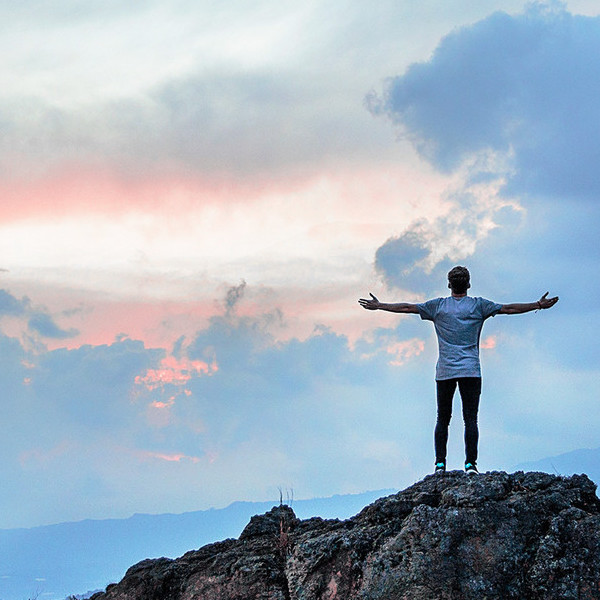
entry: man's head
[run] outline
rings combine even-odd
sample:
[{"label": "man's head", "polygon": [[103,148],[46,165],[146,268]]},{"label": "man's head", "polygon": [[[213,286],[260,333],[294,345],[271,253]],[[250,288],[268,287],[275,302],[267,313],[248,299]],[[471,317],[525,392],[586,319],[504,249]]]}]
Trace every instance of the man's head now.
[{"label": "man's head", "polygon": [[448,287],[456,294],[465,294],[470,287],[470,274],[467,268],[462,266],[456,266],[448,272],[448,280],[449,282]]}]

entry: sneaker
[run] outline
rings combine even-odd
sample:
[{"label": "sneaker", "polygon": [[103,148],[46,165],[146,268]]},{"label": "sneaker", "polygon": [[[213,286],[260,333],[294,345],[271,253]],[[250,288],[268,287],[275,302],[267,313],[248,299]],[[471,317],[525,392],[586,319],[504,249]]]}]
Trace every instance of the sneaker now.
[{"label": "sneaker", "polygon": [[477,464],[469,462],[465,464],[465,472],[468,474],[477,474],[479,473],[476,465]]},{"label": "sneaker", "polygon": [[437,462],[435,465],[435,473],[441,473],[441,474],[445,473],[446,469],[446,467],[445,462]]}]

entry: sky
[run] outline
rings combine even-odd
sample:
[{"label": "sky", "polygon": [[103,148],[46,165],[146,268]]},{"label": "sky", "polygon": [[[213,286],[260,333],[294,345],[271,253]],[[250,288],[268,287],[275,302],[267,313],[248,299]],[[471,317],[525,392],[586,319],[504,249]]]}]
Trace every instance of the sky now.
[{"label": "sky", "polygon": [[[128,3],[113,0],[0,2],[0,401],[2,406],[0,528],[27,527],[58,522],[223,507],[236,500],[277,500],[282,489],[300,499],[407,486],[433,470],[436,341],[432,325],[416,316],[364,311],[356,301],[372,292],[383,301],[417,302],[447,294],[446,272],[458,263],[471,269],[473,294],[502,303],[535,301],[546,291],[561,298],[553,310],[489,319],[482,335],[483,392],[480,413],[480,470],[496,470],[581,448],[598,448],[598,265],[600,122],[600,9],[595,1],[544,2],[457,0],[306,1],[166,0]],[[459,398],[450,430],[449,469],[464,464]]]}]

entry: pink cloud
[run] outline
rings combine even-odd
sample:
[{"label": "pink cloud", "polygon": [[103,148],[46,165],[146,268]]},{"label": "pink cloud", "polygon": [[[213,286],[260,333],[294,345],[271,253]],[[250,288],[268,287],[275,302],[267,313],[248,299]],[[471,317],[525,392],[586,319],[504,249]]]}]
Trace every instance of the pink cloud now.
[{"label": "pink cloud", "polygon": [[485,349],[493,349],[495,348],[497,344],[497,340],[496,336],[492,335],[482,340],[480,344],[480,348]]},{"label": "pink cloud", "polygon": [[217,175],[195,175],[177,173],[143,174],[125,176],[100,166],[94,169],[79,166],[71,168],[63,168],[36,178],[5,180],[0,186],[3,201],[0,207],[0,216],[4,223],[25,218],[53,218],[85,214],[122,214],[126,211],[138,211],[171,214],[175,208],[178,213],[194,210],[200,201],[203,206],[208,204],[221,205],[253,202],[268,194],[286,193],[291,188],[299,187],[305,184],[305,179],[299,176],[287,175],[276,179],[258,176],[241,180]]},{"label": "pink cloud", "polygon": [[145,374],[136,376],[135,380],[135,384],[144,386],[149,391],[169,385],[182,386],[186,385],[191,378],[195,375],[211,375],[219,370],[215,359],[210,364],[199,360],[177,359],[172,356],[168,356],[161,361],[160,369],[148,369]]},{"label": "pink cloud", "polygon": [[148,459],[155,459],[164,461],[169,462],[176,462],[189,461],[195,464],[200,462],[202,459],[199,457],[186,455],[182,453],[178,453],[170,454],[147,451],[140,452],[141,458]]},{"label": "pink cloud", "polygon": [[404,364],[413,357],[417,356],[423,352],[425,347],[424,341],[418,338],[411,338],[413,339],[393,343],[387,346],[386,350],[388,354],[392,355],[394,358],[389,361],[389,365],[400,366]]},{"label": "pink cloud", "polygon": [[[429,174],[417,177],[412,170],[384,165],[357,169],[341,168],[327,172],[315,167],[314,171],[279,176],[273,181],[253,176],[243,180],[228,180],[181,174],[168,173],[119,176],[100,165],[96,170],[71,168],[31,181],[15,181],[0,186],[3,199],[0,215],[4,222],[19,219],[44,222],[89,215],[130,216],[134,219],[159,216],[148,229],[140,228],[140,248],[146,243],[157,249],[153,226],[157,224],[168,243],[170,229],[190,227],[193,240],[196,233],[188,216],[206,213],[218,223],[233,221],[233,233],[244,234],[240,243],[254,250],[258,242],[284,247],[293,261],[297,255],[310,262],[327,252],[333,244],[343,259],[341,268],[367,279],[371,270],[368,260],[377,241],[388,235],[391,221],[400,227],[422,213],[424,203],[428,213],[436,214],[435,200],[445,179]],[[56,315],[67,306],[81,304],[87,312],[60,319],[61,327],[79,329],[80,335],[67,340],[49,340],[45,342],[49,349],[60,347],[75,348],[83,344],[109,344],[122,332],[151,346],[169,348],[182,333],[198,331],[206,326],[209,317],[220,312],[213,301],[215,288],[221,272],[202,288],[208,297],[197,297],[194,302],[180,301],[176,298],[190,298],[189,287],[164,280],[149,268],[147,274],[141,257],[138,271],[132,266],[133,276],[122,280],[128,285],[139,276],[141,293],[120,287],[116,277],[107,283],[103,264],[98,280],[94,280],[96,263],[85,276],[85,283],[94,282],[92,289],[77,289],[78,284],[36,284],[34,279],[21,287],[31,299],[41,298],[51,313]],[[285,326],[271,333],[279,340],[312,335],[315,323],[324,323],[337,332],[348,336],[351,344],[373,325],[373,315],[361,314],[355,300],[367,291],[357,289],[356,280],[348,282],[348,274],[333,282],[329,270],[322,275],[323,281],[307,292],[306,288],[293,289],[295,280],[286,268],[284,275],[277,273],[271,290],[255,306],[246,301],[238,307],[239,315],[255,314],[280,307],[286,320]],[[172,289],[174,301],[133,302],[149,290]],[[410,195],[419,201],[398,202],[398,191],[406,181],[410,181]],[[378,198],[379,213],[373,213],[372,206],[364,201],[365,196]],[[116,257],[124,262],[136,263],[134,253]],[[314,208],[324,209],[319,219],[308,218]],[[163,259],[172,261],[176,272],[178,253]],[[277,235],[264,241],[265,231],[276,231]],[[182,244],[181,257],[193,245]],[[378,315],[378,324],[386,324],[385,317]],[[250,215],[255,215],[255,222],[246,225]],[[241,265],[240,278],[248,276]],[[46,268],[40,260],[39,269]]]},{"label": "pink cloud", "polygon": [[154,408],[163,409],[169,408],[174,405],[175,401],[175,396],[171,396],[166,402],[158,401],[153,401],[150,406]]},{"label": "pink cloud", "polygon": [[[83,305],[80,313],[63,320],[66,326],[76,327],[80,332],[78,336],[65,340],[47,340],[46,344],[49,349],[64,347],[72,349],[85,344],[95,345],[112,344],[121,333],[132,339],[143,340],[148,347],[156,347],[169,348],[185,332],[194,332],[205,327],[210,317],[218,313],[220,309],[204,297],[190,301],[139,301],[114,301],[66,292],[60,293],[38,289],[35,297],[44,297],[45,304],[52,312],[58,312],[66,306]],[[19,335],[24,324],[13,323],[11,332],[15,337]]]}]

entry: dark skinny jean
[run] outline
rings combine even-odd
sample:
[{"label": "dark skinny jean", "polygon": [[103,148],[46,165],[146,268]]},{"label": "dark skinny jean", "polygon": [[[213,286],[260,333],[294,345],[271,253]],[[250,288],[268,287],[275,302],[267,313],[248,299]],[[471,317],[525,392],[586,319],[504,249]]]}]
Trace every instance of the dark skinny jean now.
[{"label": "dark skinny jean", "polygon": [[481,377],[463,377],[444,380],[436,380],[437,388],[437,420],[434,437],[435,443],[436,462],[446,462],[448,429],[452,413],[452,402],[457,383],[462,401],[462,411],[465,428],[464,438],[465,442],[466,462],[476,464],[478,453],[478,425],[477,421],[479,402],[481,391]]}]

